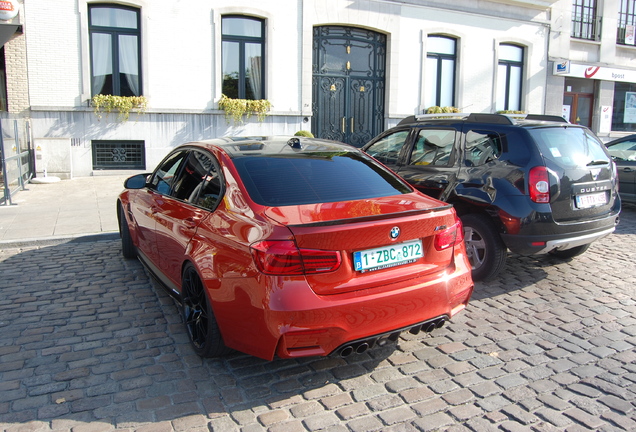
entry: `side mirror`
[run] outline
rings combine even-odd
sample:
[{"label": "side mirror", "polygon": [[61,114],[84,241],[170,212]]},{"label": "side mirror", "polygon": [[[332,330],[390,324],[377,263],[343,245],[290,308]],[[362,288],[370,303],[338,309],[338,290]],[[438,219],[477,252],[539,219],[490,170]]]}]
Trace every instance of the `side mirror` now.
[{"label": "side mirror", "polygon": [[141,189],[145,187],[147,183],[147,181],[149,174],[145,172],[144,174],[140,174],[130,177],[124,181],[124,187],[127,189]]}]

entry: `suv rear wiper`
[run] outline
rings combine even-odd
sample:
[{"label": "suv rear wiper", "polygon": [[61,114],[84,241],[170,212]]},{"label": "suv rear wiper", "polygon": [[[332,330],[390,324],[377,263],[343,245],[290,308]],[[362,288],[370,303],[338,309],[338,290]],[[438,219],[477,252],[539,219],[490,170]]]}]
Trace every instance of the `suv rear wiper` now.
[{"label": "suv rear wiper", "polygon": [[605,165],[609,163],[609,161],[608,160],[604,160],[596,159],[598,160],[594,160],[588,163],[587,166],[601,165]]}]

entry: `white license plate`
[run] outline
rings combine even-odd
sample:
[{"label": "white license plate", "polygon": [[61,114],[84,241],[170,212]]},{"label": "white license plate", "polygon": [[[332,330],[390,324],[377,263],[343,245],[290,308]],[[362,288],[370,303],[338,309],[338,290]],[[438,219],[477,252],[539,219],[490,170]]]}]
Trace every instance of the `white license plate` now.
[{"label": "white license plate", "polygon": [[589,208],[603,205],[607,204],[607,199],[606,192],[599,193],[582,195],[578,195],[575,197],[576,203],[577,208]]},{"label": "white license plate", "polygon": [[361,272],[372,271],[411,263],[424,256],[421,240],[416,240],[408,242],[355,252],[353,253],[354,263],[354,269]]}]

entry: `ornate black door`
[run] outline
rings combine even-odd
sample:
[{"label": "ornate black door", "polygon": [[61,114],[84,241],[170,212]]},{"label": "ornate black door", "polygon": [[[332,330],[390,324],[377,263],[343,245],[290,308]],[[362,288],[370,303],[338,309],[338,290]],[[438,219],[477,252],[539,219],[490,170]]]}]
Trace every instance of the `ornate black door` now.
[{"label": "ornate black door", "polygon": [[379,33],[363,29],[338,26],[314,27],[313,52],[313,106],[312,131],[316,137],[337,140],[360,147],[383,130],[386,50],[386,37]]}]

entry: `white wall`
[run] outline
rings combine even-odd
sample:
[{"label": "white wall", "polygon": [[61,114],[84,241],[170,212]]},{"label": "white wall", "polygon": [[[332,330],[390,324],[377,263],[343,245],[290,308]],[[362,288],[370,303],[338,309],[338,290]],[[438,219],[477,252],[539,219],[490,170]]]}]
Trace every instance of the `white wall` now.
[{"label": "white wall", "polygon": [[[343,25],[367,28],[387,35],[386,128],[393,125],[401,118],[422,111],[426,90],[423,85],[425,78],[426,38],[428,34],[447,34],[459,39],[457,105],[465,111],[490,112],[494,111],[497,45],[505,41],[527,46],[524,109],[530,112],[543,112],[545,101],[548,29],[545,20],[548,12],[534,1],[505,4],[490,1],[453,3],[441,1],[334,0],[221,0],[213,2],[198,0],[126,0],[123,4],[141,7],[142,16],[142,71],[143,93],[149,100],[149,111],[137,120],[134,113],[126,124],[117,122],[114,117],[97,121],[88,107],[90,88],[88,5],[95,0],[29,0],[25,5],[30,94],[34,138],[71,138],[89,148],[91,139],[145,140],[148,167],[152,167],[173,147],[184,141],[230,135],[291,134],[310,125],[302,120],[312,115],[312,47],[314,26]],[[243,125],[227,124],[217,104],[221,94],[221,16],[234,13],[257,16],[266,19],[266,95],[273,106],[269,117],[262,123],[252,120]],[[75,167],[90,174],[88,164],[76,163]]]}]

